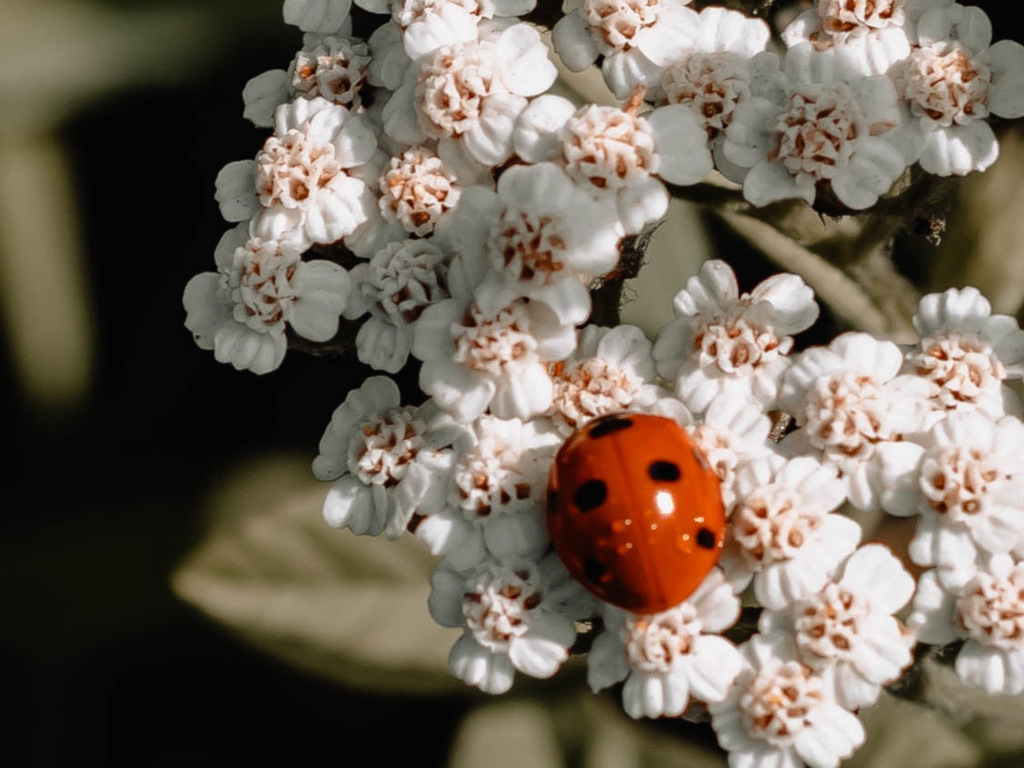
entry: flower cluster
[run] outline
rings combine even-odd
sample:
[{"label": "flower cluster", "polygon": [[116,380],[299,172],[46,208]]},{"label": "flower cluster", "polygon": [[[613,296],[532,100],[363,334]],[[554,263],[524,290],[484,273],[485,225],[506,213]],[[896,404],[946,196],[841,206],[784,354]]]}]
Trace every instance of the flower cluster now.
[{"label": "flower cluster", "polygon": [[[832,768],[864,742],[857,710],[872,705],[912,662],[916,644],[966,639],[955,666],[964,683],[995,692],[1024,691],[1024,410],[1009,383],[1024,377],[1024,332],[970,287],[924,296],[913,321],[920,340],[907,348],[854,331],[798,352],[795,337],[813,325],[820,311],[811,288],[797,274],[777,274],[744,292],[726,261],[708,260],[673,298],[674,318],[651,338],[634,326],[591,323],[593,290],[616,277],[624,251],[665,216],[672,191],[720,173],[755,207],[791,198],[846,212],[871,208],[913,166],[939,176],[985,170],[998,153],[989,117],[1024,117],[1024,46],[992,38],[984,12],[944,0],[821,0],[791,21],[775,41],[766,22],[721,7],[690,8],[690,0],[583,0],[553,25],[550,48],[530,16],[536,0],[355,0],[383,22],[365,41],[353,36],[349,0],[285,0],[283,17],[306,34],[290,67],[253,77],[244,90],[245,116],[271,133],[255,159],[229,163],[216,178],[216,199],[230,228],[215,251],[217,271],[196,275],[185,288],[186,325],[200,346],[237,368],[264,374],[280,366],[292,339],[324,344],[351,327],[357,358],[378,373],[347,394],[324,433],[312,471],[331,485],[323,509],[328,524],[360,534],[416,537],[439,559],[428,607],[437,623],[462,630],[448,660],[453,674],[490,694],[508,691],[517,674],[550,678],[568,658],[584,626],[600,627],[586,661],[594,691],[621,684],[622,707],[633,717],[678,717],[699,702],[735,766],[799,765]],[[683,427],[719,481],[725,517],[721,558],[687,600],[659,613],[633,613],[594,598],[553,553],[546,517],[550,469],[565,440],[596,418],[624,412],[660,415]],[[596,63],[621,106],[577,104],[553,92],[556,54],[570,71]],[[850,510],[918,517],[906,554],[869,541]],[[391,376],[415,365],[423,401],[405,405]],[[763,610],[745,638],[734,632],[744,598]],[[917,584],[900,555],[924,572]]]}]

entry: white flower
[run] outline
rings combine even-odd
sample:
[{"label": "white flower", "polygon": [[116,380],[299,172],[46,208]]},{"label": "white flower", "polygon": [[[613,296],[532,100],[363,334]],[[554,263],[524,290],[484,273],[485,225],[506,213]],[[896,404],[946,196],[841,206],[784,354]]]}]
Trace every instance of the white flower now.
[{"label": "white flower", "polygon": [[410,68],[404,82],[383,109],[384,131],[396,141],[412,145],[430,137],[440,142],[440,155],[445,156],[445,144],[455,143],[476,162],[487,167],[497,165],[508,159],[512,152],[512,134],[516,118],[528,103],[528,98],[544,92],[555,80],[557,72],[537,29],[530,24],[521,23],[492,29],[480,38],[439,48]]},{"label": "white flower", "polygon": [[902,359],[901,349],[891,342],[878,340],[865,333],[848,332],[836,337],[828,347],[814,347],[804,351],[784,374],[779,393],[779,407],[794,416],[798,429],[782,440],[781,447],[790,455],[813,455],[838,467],[847,489],[850,502],[860,510],[869,510],[890,505],[890,497],[903,489],[910,474],[916,470],[921,449],[902,439],[926,429],[928,384],[917,376],[899,375]]},{"label": "white flower", "polygon": [[408,55],[414,60],[426,55],[443,46],[473,41],[477,36],[477,26],[481,20],[497,17],[512,17],[525,15],[535,8],[536,0],[395,0],[392,4],[392,19],[403,29],[403,42]]},{"label": "white flower", "polygon": [[450,236],[454,250],[468,257],[486,259],[492,267],[492,274],[480,291],[510,291],[514,295],[545,303],[565,325],[583,322],[591,311],[590,295],[585,283],[612,270],[619,260],[619,241],[625,235],[618,222],[613,201],[607,198],[597,200],[580,188],[554,163],[540,163],[535,165],[510,167],[499,178],[496,190],[484,186],[474,187],[453,217]]},{"label": "white flower", "polygon": [[777,636],[757,635],[740,648],[747,663],[725,701],[708,704],[719,745],[728,751],[729,768],[799,768],[804,763],[813,768],[836,768],[864,742],[865,732],[858,718],[835,701],[830,669],[818,673],[799,661],[793,643]]},{"label": "white flower", "polygon": [[906,354],[906,369],[930,381],[932,404],[941,411],[979,410],[988,416],[995,418],[1007,412],[1020,412],[1021,408],[1017,397],[1005,383],[1007,379],[1021,377],[1024,360],[1024,334],[1013,317],[1005,315],[991,315],[991,304],[973,287],[929,294],[922,298],[913,322],[921,338],[917,345]]},{"label": "white flower", "polygon": [[437,555],[443,555],[453,566],[463,569],[474,566],[489,557],[500,558],[514,555],[538,558],[549,541],[543,515],[544,497],[550,466],[561,439],[543,419],[524,423],[516,419],[503,420],[485,414],[463,431],[455,446],[457,453],[449,471],[439,480],[445,487],[445,506],[428,515],[422,513],[410,529]]},{"label": "white flower", "polygon": [[452,298],[434,304],[425,310],[416,325],[412,354],[423,362],[419,379],[421,389],[434,397],[438,404],[464,423],[473,421],[488,409],[497,417],[527,419],[544,412],[551,406],[554,389],[546,364],[566,358],[576,346],[575,327],[561,323],[553,312],[542,303],[517,299],[505,304],[498,295],[493,302],[482,305],[474,293],[486,273],[479,261],[456,257],[449,272]]},{"label": "white flower", "polygon": [[637,85],[656,86],[663,66],[678,58],[698,32],[699,24],[696,12],[686,7],[692,0],[584,0],[579,8],[562,18],[553,29],[553,41],[555,49],[570,70],[581,71],[594,63],[598,56],[603,57],[602,70],[605,81],[618,99],[627,99]]},{"label": "white flower", "polygon": [[676,319],[662,329],[653,348],[660,375],[674,384],[678,396],[695,412],[702,412],[716,396],[728,391],[744,399],[753,398],[767,410],[775,406],[780,377],[790,363],[787,357],[793,345],[792,335],[810,327],[818,316],[818,308],[811,289],[796,275],[784,273],[767,278],[750,293],[740,294],[733,269],[724,261],[712,260],[704,263],[700,270],[674,298],[673,303]]},{"label": "white flower", "polygon": [[1024,527],[1024,426],[1016,416],[1006,416],[994,421],[976,411],[954,413],[936,424],[921,440],[923,455],[914,477],[918,492],[912,497],[916,504],[906,510],[889,508],[894,513],[917,512],[922,514],[908,552],[918,565],[959,569],[972,569],[979,555],[1008,552],[1019,543]]},{"label": "white flower", "polygon": [[832,50],[817,51],[808,43],[789,49],[784,63],[788,81],[781,98],[752,97],[735,108],[722,154],[739,168],[749,168],[743,180],[744,197],[757,207],[792,197],[815,203],[820,185],[827,184],[840,203],[850,209],[861,209],[873,206],[879,196],[887,192],[909,163],[903,152],[887,140],[886,134],[901,123],[893,81],[884,76],[864,77]]},{"label": "white flower", "polygon": [[833,668],[837,702],[850,709],[873,705],[881,695],[882,687],[896,680],[913,660],[914,635],[893,615],[909,602],[915,590],[915,581],[893,554],[883,545],[870,544],[857,549],[844,564],[840,576],[829,580],[819,592],[805,597],[777,612],[765,611],[759,620],[759,630],[764,634],[783,632],[794,638],[800,662],[817,671]]},{"label": "white flower", "polygon": [[578,347],[571,357],[550,367],[555,384],[552,416],[554,423],[563,435],[567,436],[594,418],[622,411],[651,412],[673,417],[682,423],[689,423],[690,417],[684,406],[670,397],[670,393],[655,383],[655,367],[651,352],[651,344],[641,329],[630,325],[622,325],[611,328],[589,325],[580,330]]},{"label": "white flower", "polygon": [[739,468],[747,462],[773,454],[773,447],[769,440],[773,424],[759,404],[730,393],[725,393],[715,397],[707,407],[701,422],[688,426],[687,430],[720,480],[723,503],[727,510],[731,509],[737,500],[735,487]]},{"label": "white flower", "polygon": [[1016,562],[1009,555],[996,555],[961,586],[944,586],[937,569],[928,570],[920,577],[913,611],[907,620],[922,642],[945,645],[959,638],[967,640],[956,656],[955,669],[958,677],[965,685],[983,689],[989,694],[1016,695],[1024,691],[1024,563]]},{"label": "white flower", "polygon": [[344,316],[352,320],[368,312],[372,315],[363,322],[356,338],[357,353],[360,360],[375,369],[395,373],[404,368],[411,350],[415,324],[425,308],[448,297],[443,284],[449,257],[430,240],[405,240],[390,243],[367,263],[357,265],[350,273],[356,288]]},{"label": "white flower", "polygon": [[236,369],[262,374],[279,368],[287,351],[287,328],[313,342],[329,341],[338,330],[339,318],[349,300],[352,282],[348,272],[337,264],[323,260],[302,261],[302,248],[294,242],[248,238],[248,224],[242,223],[222,236],[215,253],[218,272],[195,275],[186,286],[183,301],[187,314],[185,323],[202,349],[213,349],[218,362],[231,363]]},{"label": "white flower", "polygon": [[283,17],[286,23],[297,26],[305,32],[312,32],[326,35],[342,33],[351,22],[349,17],[352,0],[284,0]]},{"label": "white flower", "polygon": [[726,545],[720,564],[738,590],[753,580],[755,595],[760,605],[779,611],[792,601],[818,592],[839,563],[856,548],[861,536],[860,526],[850,518],[832,512],[845,500],[844,488],[833,467],[809,457],[801,457],[787,461],[776,454],[749,462],[738,470],[735,485],[737,500],[730,514]]},{"label": "white flower", "polygon": [[301,99],[280,106],[275,113],[275,132],[266,142],[254,161],[241,161],[227,165],[217,177],[217,196],[222,214],[228,221],[241,221],[253,215],[252,232],[260,237],[297,239],[305,244],[332,243],[351,233],[369,217],[373,200],[364,182],[351,174],[352,170],[370,160],[377,148],[373,128],[364,118],[321,98]]},{"label": "white flower", "polygon": [[432,589],[428,604],[432,616],[440,625],[463,628],[463,634],[453,647],[449,657],[449,667],[455,676],[487,693],[500,694],[511,688],[516,670],[537,679],[551,677],[568,658],[568,651],[576,636],[573,620],[562,611],[555,597],[567,576],[552,556],[540,564],[523,558],[488,561],[463,574],[443,562],[431,577]]},{"label": "white flower", "polygon": [[422,146],[416,146],[406,150],[400,155],[392,157],[379,183],[381,213],[384,220],[399,223],[406,233],[422,237],[429,235],[436,229],[440,220],[458,206],[462,191],[456,176],[432,150]]},{"label": "white flower", "polygon": [[674,717],[683,714],[692,698],[705,702],[723,700],[744,662],[732,642],[716,634],[732,626],[740,615],[741,603],[718,568],[714,568],[692,595],[677,606],[654,615],[635,615],[607,605],[604,612],[605,629],[595,640],[587,658],[588,682],[594,692],[623,681],[622,700],[625,711],[632,717]]},{"label": "white flower", "polygon": [[444,503],[443,488],[432,480],[453,462],[454,454],[448,447],[458,435],[454,430],[431,429],[430,423],[438,412],[430,401],[419,407],[401,406],[398,385],[386,376],[371,376],[360,387],[349,392],[345,400],[335,411],[320,441],[319,454],[313,462],[313,472],[319,480],[335,481],[324,502],[323,515],[332,527],[347,528],[357,535],[377,535],[386,530],[389,538],[399,537],[414,514],[431,514]]},{"label": "white flower", "polygon": [[953,3],[928,9],[917,22],[918,45],[913,49],[901,73],[902,90],[914,119],[910,120],[911,141],[919,146],[921,168],[938,175],[961,175],[987,169],[998,157],[998,141],[987,120],[990,114],[1007,118],[1024,117],[1024,45],[1005,39],[991,46],[992,28],[987,16],[980,8]]}]

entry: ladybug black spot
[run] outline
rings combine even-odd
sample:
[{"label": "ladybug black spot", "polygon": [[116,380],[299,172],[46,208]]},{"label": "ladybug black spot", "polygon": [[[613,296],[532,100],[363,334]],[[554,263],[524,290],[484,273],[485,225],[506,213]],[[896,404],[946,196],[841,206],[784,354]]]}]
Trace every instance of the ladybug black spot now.
[{"label": "ladybug black spot", "polygon": [[593,558],[587,558],[583,564],[584,577],[590,582],[596,584],[602,583],[607,572],[606,566],[599,561]]},{"label": "ladybug black spot", "polygon": [[587,434],[593,438],[600,438],[620,431],[628,428],[633,425],[633,421],[629,418],[615,417],[607,417],[597,421]]},{"label": "ladybug black spot", "polygon": [[557,510],[557,491],[553,490],[549,490],[547,500],[547,514],[555,514]]},{"label": "ladybug black spot", "polygon": [[663,460],[656,460],[649,465],[648,470],[649,475],[652,480],[660,482],[674,482],[680,479],[681,475],[680,467],[674,462]]},{"label": "ladybug black spot", "polygon": [[573,498],[576,507],[582,512],[589,512],[601,506],[605,501],[607,497],[607,487],[605,483],[598,479],[592,479],[581,485],[575,492]]},{"label": "ladybug black spot", "polygon": [[699,546],[706,549],[712,549],[715,547],[716,539],[715,534],[708,528],[702,527],[697,534],[696,541]]}]

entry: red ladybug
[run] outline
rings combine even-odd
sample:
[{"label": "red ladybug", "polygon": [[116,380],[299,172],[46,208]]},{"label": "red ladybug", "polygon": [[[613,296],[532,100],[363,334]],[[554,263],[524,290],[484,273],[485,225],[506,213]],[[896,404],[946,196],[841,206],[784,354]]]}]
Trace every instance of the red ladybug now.
[{"label": "red ladybug", "polygon": [[558,452],[550,474],[548,493],[548,525],[554,547],[571,575],[593,594],[608,602],[637,614],[660,613],[688,598],[720,558],[726,521],[719,479],[685,430],[675,420],[647,414],[621,413],[595,419],[568,438]]}]

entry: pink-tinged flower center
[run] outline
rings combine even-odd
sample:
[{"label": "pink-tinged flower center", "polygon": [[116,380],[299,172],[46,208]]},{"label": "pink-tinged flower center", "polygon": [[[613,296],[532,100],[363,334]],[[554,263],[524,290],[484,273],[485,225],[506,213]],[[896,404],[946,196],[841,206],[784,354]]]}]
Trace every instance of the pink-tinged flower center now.
[{"label": "pink-tinged flower center", "polygon": [[905,18],[902,0],[818,0],[817,8],[824,30],[832,35],[842,37],[853,34],[863,33],[892,26],[903,26]]},{"label": "pink-tinged flower center", "polygon": [[1005,578],[998,578],[986,572],[980,572],[965,586],[956,602],[957,617],[960,623],[972,639],[984,645],[1007,651],[1015,651],[1024,647],[1024,564],[1017,564]]},{"label": "pink-tinged flower center", "polygon": [[921,46],[913,51],[907,62],[905,96],[910,102],[914,114],[927,117],[941,126],[963,125],[988,117],[988,92],[991,81],[991,71],[985,64],[974,57],[960,42],[944,41]]},{"label": "pink-tinged flower center", "polygon": [[447,293],[440,284],[439,267],[445,260],[444,254],[425,239],[387,246],[393,252],[390,259],[385,262],[374,259],[369,265],[366,282],[362,283],[361,290],[381,311],[390,316],[400,316],[405,323],[413,323],[428,305],[447,297]]},{"label": "pink-tinged flower center", "polygon": [[466,627],[480,645],[493,651],[506,651],[510,641],[524,636],[530,631],[530,612],[541,605],[540,576],[535,564],[522,560],[514,570],[494,564],[483,566],[463,595],[462,609]]},{"label": "pink-tinged flower center", "polygon": [[642,181],[657,170],[654,137],[646,123],[619,108],[591,105],[580,110],[566,123],[561,132],[563,155],[568,173],[578,181],[588,181],[599,188],[620,189]]},{"label": "pink-tinged flower center", "polygon": [[976,447],[948,445],[934,449],[927,454],[923,462],[919,482],[921,490],[930,507],[948,522],[967,523],[970,519],[986,511],[993,486],[1002,476],[992,457]]},{"label": "pink-tinged flower center", "polygon": [[552,278],[565,268],[566,243],[561,228],[562,221],[506,207],[491,230],[486,248],[494,265],[499,271],[514,276],[522,282],[541,286],[550,283]]},{"label": "pink-tinged flower center", "polygon": [[849,371],[839,371],[819,377],[810,388],[803,404],[804,426],[811,443],[842,469],[852,462],[862,461],[873,455],[875,443],[895,437],[888,426],[889,400],[881,386],[869,376]]},{"label": "pink-tinged flower center", "polygon": [[422,237],[432,233],[441,215],[457,205],[462,194],[454,175],[432,151],[422,147],[414,147],[391,159],[387,168],[378,185],[381,195],[379,206],[385,220],[399,222],[406,232]]},{"label": "pink-tinged flower center", "polygon": [[481,10],[479,0],[398,0],[392,3],[392,18],[404,29],[415,22],[424,20],[429,14],[439,12],[443,6],[456,6],[475,16],[479,16]]},{"label": "pink-tinged flower center", "polygon": [[291,85],[296,93],[310,99],[322,97],[341,105],[359,104],[359,92],[363,85],[370,58],[368,49],[365,44],[359,43],[354,44],[341,38],[331,38],[331,45],[321,45],[310,51],[299,51],[291,67]]},{"label": "pink-tinged flower center", "polygon": [[917,374],[930,380],[937,388],[936,399],[946,408],[954,408],[963,403],[970,403],[998,388],[1007,375],[1006,369],[996,356],[990,344],[979,339],[952,334],[928,337],[921,340],[919,347],[909,358]]},{"label": "pink-tinged flower center", "polygon": [[782,484],[770,484],[757,490],[739,502],[732,514],[731,530],[734,541],[739,545],[742,556],[750,566],[759,571],[771,565],[792,560],[810,540],[814,531],[819,528],[824,513],[807,506],[796,490]]},{"label": "pink-tinged flower center", "polygon": [[776,120],[776,148],[769,153],[769,159],[780,161],[800,184],[811,184],[834,178],[845,170],[861,138],[870,135],[861,109],[847,85],[842,82],[826,85],[808,85],[796,88],[790,95],[788,105]]},{"label": "pink-tinged flower center", "polygon": [[695,52],[672,64],[663,71],[661,85],[669,104],[688,104],[700,118],[711,135],[724,130],[730,124],[736,104],[750,96],[750,72],[747,60],[737,54],[726,52],[703,53]]},{"label": "pink-tinged flower center", "polygon": [[804,600],[798,606],[795,619],[796,638],[803,660],[814,668],[821,668],[837,661],[850,661],[864,620],[870,615],[870,606],[865,600],[835,583],[829,583],[820,593]]},{"label": "pink-tinged flower center", "polygon": [[484,99],[491,94],[494,78],[492,68],[481,58],[478,46],[474,45],[444,46],[436,51],[429,62],[422,69],[416,91],[417,102],[421,113],[421,127],[433,138],[458,137],[474,128],[480,120]]},{"label": "pink-tinged flower center", "polygon": [[471,450],[461,455],[454,471],[451,498],[452,505],[461,509],[467,520],[485,520],[497,514],[512,514],[531,509],[534,505],[534,489],[529,477],[524,473],[523,468],[528,463],[518,450],[509,446],[503,437],[485,437]]},{"label": "pink-tinged flower center", "polygon": [[719,322],[704,325],[695,336],[695,348],[699,352],[701,367],[715,365],[725,374],[749,375],[754,370],[788,353],[794,343],[790,336],[780,340],[772,331],[751,325],[741,318],[725,318]]},{"label": "pink-tinged flower center", "polygon": [[349,471],[366,485],[394,486],[405,477],[409,466],[425,443],[425,424],[415,418],[414,412],[411,408],[397,407],[373,415],[362,422],[350,438],[347,459]]},{"label": "pink-tinged flower center", "polygon": [[824,700],[823,684],[810,668],[796,661],[790,661],[763,669],[747,684],[738,701],[748,733],[752,736],[777,744],[787,744],[804,728],[812,725],[813,714]]},{"label": "pink-tinged flower center", "polygon": [[454,360],[476,371],[495,377],[514,375],[516,367],[537,362],[537,340],[528,332],[529,322],[523,304],[518,302],[500,311],[495,317],[488,317],[474,307],[470,308],[459,323],[453,325],[455,344]]},{"label": "pink-tinged flower center", "polygon": [[261,203],[264,207],[279,205],[289,208],[301,207],[322,188],[328,186],[337,175],[343,172],[335,156],[335,147],[331,144],[314,144],[304,132],[292,128],[281,136],[270,136],[256,158],[256,187]]},{"label": "pink-tinged flower center", "polygon": [[584,0],[583,11],[592,37],[604,55],[619,50],[626,50],[635,47],[635,37],[640,30],[653,25],[657,22],[662,0]]},{"label": "pink-tinged flower center", "polygon": [[692,653],[694,642],[703,630],[703,625],[692,604],[684,603],[676,608],[653,616],[632,616],[626,620],[620,634],[627,662],[632,669],[642,673],[663,674],[669,673],[678,662]]},{"label": "pink-tinged flower center", "polygon": [[251,239],[246,246],[240,247],[234,253],[232,270],[221,279],[233,308],[233,317],[254,330],[265,332],[283,333],[285,323],[290,317],[297,294],[291,283],[301,260],[301,254],[297,251],[282,252],[273,244]]},{"label": "pink-tinged flower center", "polygon": [[600,357],[592,357],[575,363],[569,362],[552,364],[551,371],[555,384],[554,404],[559,419],[571,428],[577,428],[588,421],[599,416],[627,409],[632,402],[636,392],[643,383],[638,376],[629,371],[610,364]]}]

